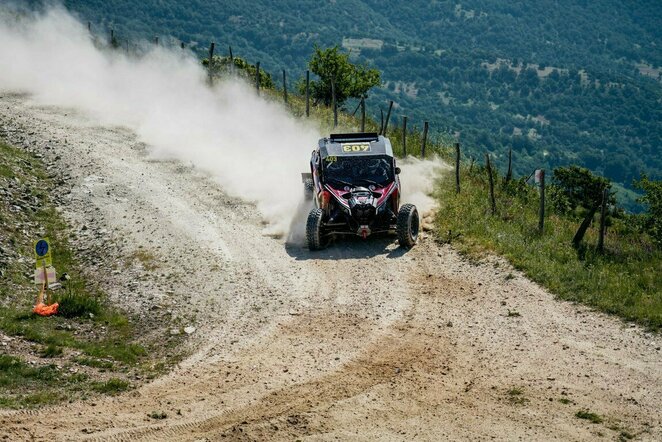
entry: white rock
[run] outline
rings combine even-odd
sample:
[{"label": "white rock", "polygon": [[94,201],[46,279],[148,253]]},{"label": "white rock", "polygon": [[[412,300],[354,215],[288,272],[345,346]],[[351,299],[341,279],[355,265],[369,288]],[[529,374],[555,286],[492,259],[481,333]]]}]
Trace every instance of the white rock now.
[{"label": "white rock", "polygon": [[187,326],[189,327],[185,327],[184,330],[185,333],[190,335],[196,331],[196,328],[192,326]]}]

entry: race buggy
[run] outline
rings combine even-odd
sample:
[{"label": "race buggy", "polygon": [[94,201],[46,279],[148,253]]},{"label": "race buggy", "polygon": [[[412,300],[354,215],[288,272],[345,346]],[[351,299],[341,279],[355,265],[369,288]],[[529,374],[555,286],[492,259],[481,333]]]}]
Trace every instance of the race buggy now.
[{"label": "race buggy", "polygon": [[389,139],[375,133],[357,133],[353,134],[331,134],[329,138],[320,138],[318,146],[312,153],[310,164],[311,172],[302,174],[306,198],[314,200],[314,207],[309,213],[306,225],[306,237],[309,250],[323,249],[335,235],[356,235],[365,239],[372,234],[383,233],[396,234],[401,247],[410,248],[417,242],[419,230],[419,217],[416,207],[412,204],[399,205],[401,190],[399,176],[400,170],[396,165]]}]

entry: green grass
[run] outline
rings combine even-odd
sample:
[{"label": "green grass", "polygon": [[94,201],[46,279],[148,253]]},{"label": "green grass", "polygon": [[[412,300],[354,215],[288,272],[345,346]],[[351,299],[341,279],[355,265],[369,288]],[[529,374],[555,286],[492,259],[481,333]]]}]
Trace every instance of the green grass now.
[{"label": "green grass", "polygon": [[546,208],[545,230],[541,235],[538,230],[538,190],[523,185],[518,189],[504,186],[500,177],[496,181],[497,215],[491,215],[488,198],[487,174],[482,167],[474,166],[472,172],[464,165],[462,169],[462,190],[458,196],[455,192],[454,174],[448,174],[439,180],[436,193],[439,204],[436,221],[438,237],[443,242],[451,241],[455,247],[473,259],[479,258],[489,251],[504,256],[515,267],[562,299],[583,303],[658,330],[662,325],[662,254],[647,237],[631,231],[620,220],[614,219],[605,241],[605,255],[596,251],[597,234],[595,226],[590,228],[580,249],[574,249],[570,242],[579,225],[579,221],[552,213],[551,207]]},{"label": "green grass", "polygon": [[101,393],[115,395],[128,390],[132,387],[129,382],[119,379],[114,378],[104,382],[100,382],[93,384],[93,389]]},{"label": "green grass", "polygon": [[8,355],[0,355],[0,407],[13,408],[31,407],[51,404],[61,401],[66,395],[63,390],[69,383],[57,369],[54,365],[32,366],[24,362],[19,358]]},{"label": "green grass", "polygon": [[114,363],[110,361],[106,360],[102,360],[94,358],[88,357],[78,357],[73,360],[78,364],[96,368],[103,369],[114,369]]},{"label": "green grass", "polygon": [[590,412],[587,410],[581,410],[577,412],[576,411],[575,417],[586,420],[590,421],[591,423],[598,424],[603,422],[603,419],[598,414]]},{"label": "green grass", "polygon": [[524,389],[520,387],[513,387],[507,391],[508,400],[511,404],[518,405],[526,404],[529,400],[524,396]]},{"label": "green grass", "polygon": [[11,336],[18,336],[30,341],[50,346],[65,347],[80,350],[88,356],[99,358],[109,358],[121,363],[134,364],[142,357],[147,355],[146,349],[140,345],[129,342],[131,330],[119,328],[112,329],[109,321],[104,321],[103,315],[97,320],[88,320],[88,327],[100,323],[111,329],[110,336],[103,339],[87,339],[83,336],[76,336],[73,330],[64,330],[60,327],[68,324],[67,319],[58,317],[41,317],[32,313],[18,312],[8,308],[0,307],[0,330]]},{"label": "green grass", "polygon": [[46,365],[37,367],[33,367],[25,363],[18,358],[8,355],[0,355],[0,387],[9,388],[24,384],[31,384],[38,385],[42,383],[48,384],[59,379],[59,374],[53,365]]},{"label": "green grass", "polygon": [[621,431],[619,434],[618,440],[621,441],[625,441],[629,440],[634,439],[635,436],[627,431]]},{"label": "green grass", "polygon": [[53,344],[50,344],[40,351],[40,356],[43,358],[51,358],[59,356],[63,354],[63,352],[62,348],[58,346]]},{"label": "green grass", "polygon": [[151,418],[153,419],[158,420],[166,419],[167,417],[167,413],[158,411],[153,411],[147,415]]},{"label": "green grass", "polygon": [[102,306],[99,299],[86,293],[79,293],[71,291],[68,291],[60,296],[56,297],[56,301],[59,303],[58,311],[58,315],[66,318],[89,317],[93,317],[101,312]]}]

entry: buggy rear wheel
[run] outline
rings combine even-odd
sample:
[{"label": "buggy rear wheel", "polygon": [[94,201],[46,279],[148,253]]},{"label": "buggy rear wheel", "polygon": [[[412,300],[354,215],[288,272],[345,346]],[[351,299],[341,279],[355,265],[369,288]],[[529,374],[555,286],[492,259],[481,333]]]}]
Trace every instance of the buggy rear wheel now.
[{"label": "buggy rear wheel", "polygon": [[400,246],[407,248],[413,247],[417,242],[419,231],[419,216],[416,207],[412,204],[405,204],[399,209],[397,219],[397,226],[396,230],[398,239]]},{"label": "buggy rear wheel", "polygon": [[315,250],[320,250],[327,246],[328,241],[324,236],[323,228],[324,226],[324,211],[319,208],[314,208],[309,213],[306,225],[306,236],[308,248],[312,251]]},{"label": "buggy rear wheel", "polygon": [[314,184],[312,179],[308,178],[306,179],[305,179],[303,183],[304,187],[304,198],[307,202],[313,199],[314,188]]}]

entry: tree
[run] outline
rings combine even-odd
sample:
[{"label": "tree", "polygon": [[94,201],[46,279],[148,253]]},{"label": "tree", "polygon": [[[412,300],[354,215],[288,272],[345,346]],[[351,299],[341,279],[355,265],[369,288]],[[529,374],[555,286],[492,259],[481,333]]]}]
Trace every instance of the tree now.
[{"label": "tree", "polygon": [[[320,80],[314,80],[310,82],[311,95],[316,102],[322,102],[328,107],[332,101],[332,78],[335,83],[336,103],[340,106],[349,98],[357,98],[366,97],[369,89],[380,84],[381,80],[379,71],[375,69],[370,69],[362,65],[353,64],[349,60],[349,54],[340,52],[339,46],[323,49],[315,46],[309,65],[312,72],[318,76]],[[305,94],[305,85],[299,84],[300,92]]]},{"label": "tree", "polygon": [[644,228],[649,234],[658,247],[662,247],[662,181],[657,181],[651,180],[644,174],[640,180],[633,183],[635,187],[646,192],[638,201],[646,204],[648,210],[643,216],[643,224]]},{"label": "tree", "polygon": [[611,183],[608,179],[593,174],[587,169],[572,165],[574,166],[556,168],[553,172],[553,177],[556,189],[559,194],[565,198],[569,208],[574,209],[581,207],[586,210],[586,214],[572,241],[575,247],[579,246],[595,214],[602,204],[614,204],[615,200],[614,196],[608,192],[607,196],[607,200],[603,202],[603,194],[606,189],[611,189]]}]

